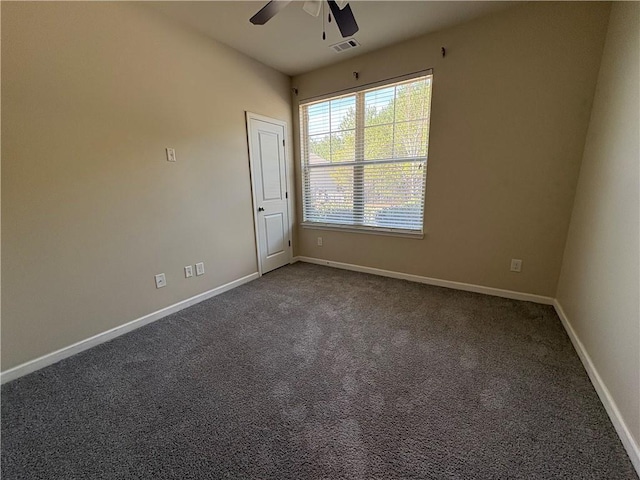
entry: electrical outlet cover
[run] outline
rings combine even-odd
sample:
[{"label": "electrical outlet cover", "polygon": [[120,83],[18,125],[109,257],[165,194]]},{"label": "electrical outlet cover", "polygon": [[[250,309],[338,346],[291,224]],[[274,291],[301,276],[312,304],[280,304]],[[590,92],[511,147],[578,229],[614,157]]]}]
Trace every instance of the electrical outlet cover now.
[{"label": "electrical outlet cover", "polygon": [[188,278],[193,277],[193,267],[190,265],[184,267],[185,274],[185,278]]},{"label": "electrical outlet cover", "polygon": [[511,262],[510,270],[513,272],[521,272],[522,268],[522,260],[520,259],[512,259]]},{"label": "electrical outlet cover", "polygon": [[166,286],[166,278],[164,273],[159,274],[155,275],[155,278],[156,288],[161,288]]}]

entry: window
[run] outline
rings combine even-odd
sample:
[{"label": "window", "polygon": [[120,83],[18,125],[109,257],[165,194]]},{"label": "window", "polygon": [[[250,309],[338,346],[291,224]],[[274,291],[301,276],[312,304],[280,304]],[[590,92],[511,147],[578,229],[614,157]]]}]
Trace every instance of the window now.
[{"label": "window", "polygon": [[311,226],[338,227],[412,234],[422,234],[426,175],[432,76],[428,74],[415,78],[300,105],[303,188],[303,225]]}]

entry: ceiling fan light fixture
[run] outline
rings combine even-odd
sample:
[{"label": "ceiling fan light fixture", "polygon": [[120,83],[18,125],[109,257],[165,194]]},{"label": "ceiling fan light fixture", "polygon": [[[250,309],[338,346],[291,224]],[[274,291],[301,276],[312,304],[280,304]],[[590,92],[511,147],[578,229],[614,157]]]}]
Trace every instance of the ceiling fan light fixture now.
[{"label": "ceiling fan light fixture", "polygon": [[324,0],[308,0],[304,2],[303,6],[303,10],[309,14],[315,17],[319,16],[322,6],[322,1]]},{"label": "ceiling fan light fixture", "polygon": [[348,0],[336,0],[336,4],[337,4],[340,10],[344,9],[348,2]]}]

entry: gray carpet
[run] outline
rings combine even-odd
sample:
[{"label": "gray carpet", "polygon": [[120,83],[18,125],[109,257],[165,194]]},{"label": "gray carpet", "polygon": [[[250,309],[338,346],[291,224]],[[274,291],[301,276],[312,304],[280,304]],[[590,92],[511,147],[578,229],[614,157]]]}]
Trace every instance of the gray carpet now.
[{"label": "gray carpet", "polygon": [[2,479],[455,479],[636,479],[633,468],[552,307],[435,287],[306,264],[295,264],[270,273],[255,281],[8,384],[2,387]]}]

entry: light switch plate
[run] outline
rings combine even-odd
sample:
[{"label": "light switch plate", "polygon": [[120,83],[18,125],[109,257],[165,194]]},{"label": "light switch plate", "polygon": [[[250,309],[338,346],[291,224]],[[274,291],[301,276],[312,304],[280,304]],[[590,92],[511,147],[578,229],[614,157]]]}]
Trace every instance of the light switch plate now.
[{"label": "light switch plate", "polygon": [[167,161],[172,162],[176,162],[176,153],[174,148],[166,148]]}]

